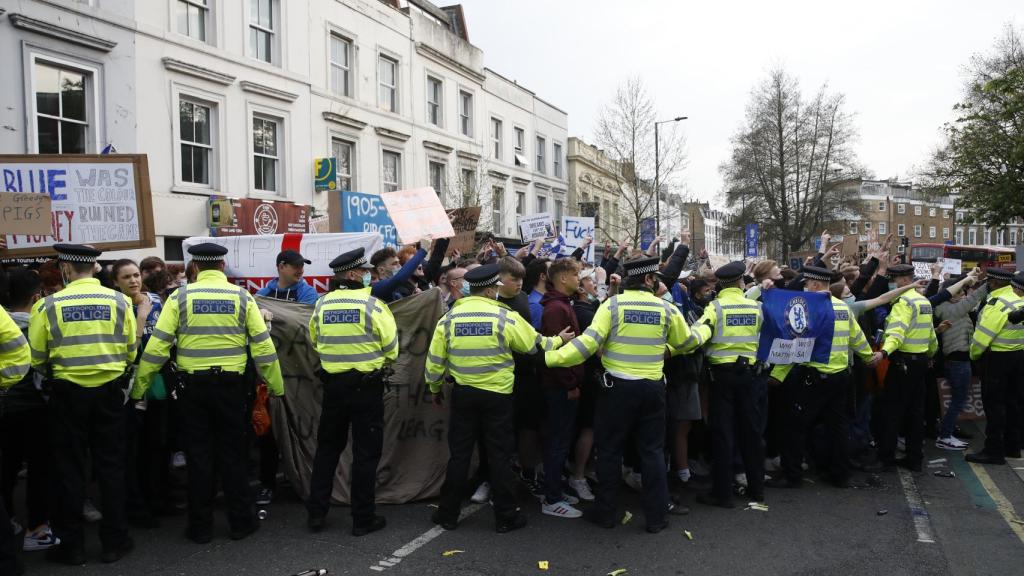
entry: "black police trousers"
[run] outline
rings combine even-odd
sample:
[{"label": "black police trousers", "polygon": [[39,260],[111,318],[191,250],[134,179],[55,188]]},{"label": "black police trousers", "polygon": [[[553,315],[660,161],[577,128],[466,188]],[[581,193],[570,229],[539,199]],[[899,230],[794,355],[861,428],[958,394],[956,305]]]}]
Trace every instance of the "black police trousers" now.
[{"label": "black police trousers", "polygon": [[901,430],[905,431],[905,450],[907,463],[912,466],[920,465],[923,459],[924,409],[926,378],[928,371],[928,359],[926,354],[909,354],[898,352],[891,355],[891,360],[885,379],[885,386],[879,398],[881,419],[878,459],[885,464],[894,464],[897,438]]},{"label": "black police trousers", "polygon": [[712,466],[712,494],[721,501],[732,501],[734,445],[738,445],[747,479],[747,492],[752,496],[764,496],[764,448],[754,389],[754,374],[749,366],[737,363],[711,364],[711,396],[709,402],[709,422],[711,430]]},{"label": "black police trousers", "polygon": [[791,382],[788,378],[784,386],[784,395],[787,412],[785,421],[784,440],[781,449],[781,465],[786,478],[794,483],[802,479],[802,464],[805,451],[806,432],[821,422],[825,427],[827,448],[826,471],[833,482],[845,482],[849,476],[848,438],[849,434],[849,418],[847,412],[847,402],[850,386],[850,375],[848,370],[833,374],[825,374],[806,366]]},{"label": "black police trousers", "polygon": [[306,504],[309,517],[323,518],[328,512],[339,460],[348,442],[348,429],[352,426],[353,460],[351,471],[351,512],[355,526],[372,522],[375,515],[375,493],[377,469],[382,454],[384,421],[383,383],[364,383],[364,373],[353,370],[329,375],[324,383],[316,450],[310,484],[310,494]]},{"label": "black police trousers", "polygon": [[454,522],[458,520],[464,495],[474,446],[478,438],[482,440],[481,451],[486,452],[494,513],[498,525],[510,520],[517,515],[511,459],[515,445],[514,426],[514,400],[512,394],[502,394],[469,386],[455,385],[451,394],[448,439],[450,455],[442,488],[438,514],[444,522]]},{"label": "black police trousers", "polygon": [[1019,351],[1007,352],[997,352],[987,351],[982,358],[982,397],[986,420],[986,435],[984,449],[985,453],[1000,456],[1019,451],[1021,447],[1021,394],[1024,387],[1021,372],[1024,367],[1024,352]]},{"label": "black police trousers", "polygon": [[251,425],[251,416],[245,379],[242,374],[230,372],[192,374],[186,377],[184,389],[179,392],[185,448],[187,457],[188,523],[189,535],[194,538],[210,537],[212,529],[216,477],[220,474],[231,532],[246,532],[257,522],[246,470],[247,435]]},{"label": "black police trousers", "polygon": [[596,468],[598,483],[595,495],[595,514],[602,521],[618,521],[617,497],[621,476],[623,453],[627,439],[633,436],[641,465],[644,510],[646,525],[652,529],[664,525],[669,502],[664,452],[666,422],[665,385],[662,380],[628,380],[606,376],[611,387],[602,387],[597,401],[594,430],[597,457]]},{"label": "black police trousers", "polygon": [[99,535],[104,550],[115,550],[121,547],[128,536],[125,505],[125,472],[124,409],[126,395],[121,378],[97,387],[85,387],[63,380],[54,380],[50,401],[50,437],[53,455],[52,494],[54,499],[52,526],[54,534],[62,540],[61,546],[69,550],[84,550],[84,541],[82,511],[89,479],[87,473],[91,456],[93,474],[99,486],[103,517],[100,522]]}]

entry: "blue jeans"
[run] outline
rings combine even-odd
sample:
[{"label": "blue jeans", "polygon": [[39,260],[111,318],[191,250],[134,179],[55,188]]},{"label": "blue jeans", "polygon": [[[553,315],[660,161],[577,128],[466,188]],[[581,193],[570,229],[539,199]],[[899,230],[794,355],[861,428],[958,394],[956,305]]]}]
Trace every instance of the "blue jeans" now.
[{"label": "blue jeans", "polygon": [[938,436],[942,438],[952,436],[957,419],[965,404],[968,390],[970,385],[972,374],[970,361],[954,361],[946,360],[945,364],[947,381],[950,386],[952,394],[950,404],[942,419]]},{"label": "blue jeans", "polygon": [[562,472],[573,436],[578,400],[569,400],[568,391],[562,388],[544,390],[547,408],[547,427],[543,442],[545,482],[545,497],[547,502],[552,504],[562,501]]}]

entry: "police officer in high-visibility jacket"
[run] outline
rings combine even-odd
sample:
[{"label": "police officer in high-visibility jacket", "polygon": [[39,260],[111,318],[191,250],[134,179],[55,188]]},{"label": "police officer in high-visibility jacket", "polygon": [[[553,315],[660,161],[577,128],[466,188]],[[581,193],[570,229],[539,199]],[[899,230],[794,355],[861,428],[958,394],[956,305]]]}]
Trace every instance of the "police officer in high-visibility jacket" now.
[{"label": "police officer in high-visibility jacket", "polygon": [[527,519],[516,506],[511,459],[514,448],[513,409],[514,363],[512,353],[529,354],[539,349],[552,350],[574,337],[567,327],[556,337],[543,337],[520,315],[496,300],[499,286],[499,266],[492,264],[476,268],[466,273],[464,280],[469,286],[470,296],[459,299],[439,321],[431,341],[425,366],[425,379],[438,406],[442,401],[442,382],[446,372],[456,381],[451,392],[448,438],[450,455],[438,510],[432,515],[432,521],[447,530],[456,529],[474,445],[480,438],[487,455],[496,528],[500,534],[524,527]]},{"label": "police officer in high-visibility jacket", "polygon": [[621,478],[622,455],[626,441],[634,434],[638,444],[642,466],[643,503],[647,530],[655,534],[667,526],[666,514],[670,507],[664,456],[666,393],[663,372],[664,359],[667,352],[685,353],[697,347],[699,340],[692,336],[684,318],[675,306],[655,296],[659,284],[657,257],[636,259],[624,264],[626,276],[625,292],[607,299],[598,309],[591,324],[582,334],[560,349],[545,355],[546,366],[554,368],[579,365],[599,351],[606,374],[596,410],[594,427],[598,482],[595,505],[584,514],[584,518],[598,525],[611,528],[618,523],[617,494]]},{"label": "police officer in high-visibility jacket", "polygon": [[[848,451],[849,417],[847,411],[847,401],[851,386],[850,351],[866,362],[873,361],[873,353],[856,318],[843,301],[831,295],[829,289],[833,276],[832,272],[824,268],[806,266],[801,269],[805,282],[805,291],[829,294],[834,314],[833,336],[828,363],[806,362],[786,385],[784,396],[786,416],[784,423],[784,439],[781,449],[782,476],[774,479],[767,484],[774,487],[802,488],[802,468],[806,432],[820,422],[824,424],[829,449],[827,470],[828,478],[835,486],[847,487],[849,482],[849,462]],[[771,378],[783,383],[794,365],[778,365],[771,371]]]},{"label": "police officer in high-visibility jacket", "polygon": [[[883,466],[891,467],[898,464],[914,471],[920,471],[923,449],[925,387],[927,378],[929,359],[937,351],[938,343],[933,324],[933,311],[929,300],[915,290],[909,290],[898,299],[887,318],[882,349],[874,354],[876,361],[883,357],[890,358],[890,363],[885,380],[885,386],[880,398],[882,416],[880,425],[881,435],[879,440],[878,457]],[[888,275],[898,288],[913,282],[914,267],[902,264],[888,268]],[[902,427],[906,432],[906,458],[896,462],[895,455],[897,437]]]},{"label": "police officer in high-visibility jacket", "polygon": [[744,262],[731,262],[715,270],[720,290],[715,300],[705,307],[703,315],[693,327],[694,334],[707,343],[705,352],[711,375],[709,407],[709,422],[712,434],[712,488],[710,493],[697,494],[697,502],[727,508],[733,507],[733,465],[734,443],[738,446],[746,475],[748,500],[764,501],[764,447],[758,421],[754,383],[759,334],[763,318],[760,303],[746,298],[742,288],[742,278],[746,269]]},{"label": "police officer in high-visibility jacket", "polygon": [[[969,349],[970,359],[982,365],[982,396],[986,417],[986,434],[984,450],[964,456],[967,461],[985,464],[1004,464],[1006,457],[1020,458],[1021,454],[1022,397],[1022,371],[1024,367],[1024,324],[1011,322],[1007,316],[1024,309],[1024,273],[1018,271],[1007,285],[993,290],[979,317]],[[998,282],[1007,276],[1008,272],[998,269],[989,269],[986,274]]]},{"label": "police officer in high-visibility jacket", "polygon": [[339,459],[348,442],[348,428],[352,425],[351,513],[353,518],[352,535],[361,536],[382,529],[386,523],[385,518],[375,514],[375,492],[376,476],[383,445],[384,410],[383,397],[386,381],[385,365],[396,360],[398,353],[397,327],[386,303],[370,295],[369,283],[363,280],[370,267],[362,247],[337,256],[330,264],[341,287],[318,299],[309,323],[310,339],[322,362],[323,393],[315,454],[307,504],[308,525],[313,532],[323,529]]},{"label": "police officer in high-visibility jacket", "polygon": [[37,302],[30,315],[29,336],[33,368],[49,377],[51,383],[50,406],[50,435],[54,466],[52,473],[56,492],[52,528],[63,544],[48,551],[49,558],[57,562],[78,565],[85,563],[82,511],[90,472],[86,462],[92,462],[91,472],[99,484],[103,514],[99,533],[102,544],[104,562],[115,562],[134,547],[127,531],[125,500],[125,458],[124,425],[128,367],[136,356],[136,323],[131,301],[123,294],[103,287],[92,275],[100,251],[83,245],[56,244],[59,266],[66,285],[64,289]]},{"label": "police officer in high-visibility jacket", "polygon": [[246,290],[228,282],[224,272],[226,248],[216,244],[204,243],[190,247],[188,251],[199,272],[196,281],[180,288],[169,297],[141,358],[139,371],[131,395],[133,399],[141,399],[176,342],[180,389],[176,395],[180,402],[188,470],[188,538],[198,543],[208,543],[212,538],[213,502],[218,472],[223,485],[232,540],[242,539],[258,529],[246,468],[247,433],[251,425],[247,404],[248,390],[244,375],[247,360],[246,345],[272,396],[283,396],[284,387],[275,347],[254,299]]},{"label": "police officer in high-visibility jacket", "polygon": [[27,341],[15,322],[4,309],[0,306],[0,389],[6,390],[23,379],[28,373],[31,367],[31,360],[30,351]]}]

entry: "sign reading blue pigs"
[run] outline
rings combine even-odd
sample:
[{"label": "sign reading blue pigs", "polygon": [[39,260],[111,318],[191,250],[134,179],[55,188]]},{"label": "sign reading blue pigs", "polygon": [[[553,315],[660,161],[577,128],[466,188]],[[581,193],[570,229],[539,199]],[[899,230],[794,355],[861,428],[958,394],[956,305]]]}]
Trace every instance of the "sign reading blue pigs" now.
[{"label": "sign reading blue pigs", "polygon": [[747,224],[745,227],[745,235],[746,257],[756,258],[758,255],[759,233],[759,225],[755,223],[753,224]]},{"label": "sign reading blue pigs", "polygon": [[[384,246],[398,247],[398,237],[396,228],[380,196],[372,194],[344,191],[340,193],[341,201],[338,221],[341,232],[371,232],[380,234],[383,240]],[[329,213],[332,221],[331,229],[336,230],[339,226],[335,224],[335,212],[329,205]]]},{"label": "sign reading blue pigs", "polygon": [[[581,216],[564,216],[562,223],[562,237],[564,240],[562,251],[563,254],[570,254],[585,243],[587,238],[594,238],[595,232],[595,221],[594,217]],[[594,264],[594,248],[592,244],[584,252],[583,259],[589,263]]]}]

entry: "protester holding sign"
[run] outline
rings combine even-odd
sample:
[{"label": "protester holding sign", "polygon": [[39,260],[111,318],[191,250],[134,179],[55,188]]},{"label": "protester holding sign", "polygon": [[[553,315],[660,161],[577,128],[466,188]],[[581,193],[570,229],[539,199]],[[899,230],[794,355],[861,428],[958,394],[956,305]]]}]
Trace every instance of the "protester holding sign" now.
[{"label": "protester holding sign", "polygon": [[[972,378],[972,369],[969,353],[969,344],[975,326],[970,313],[980,303],[984,301],[988,293],[987,286],[983,285],[967,296],[959,294],[935,308],[935,317],[942,322],[949,321],[952,326],[942,334],[941,340],[946,379],[952,391],[950,403],[940,424],[935,444],[939,449],[954,450],[963,450],[968,447],[968,443],[955,437],[954,432],[957,419],[964,407]],[[956,280],[947,280],[944,284],[944,288],[951,288]],[[978,274],[973,274],[971,282]]]}]

